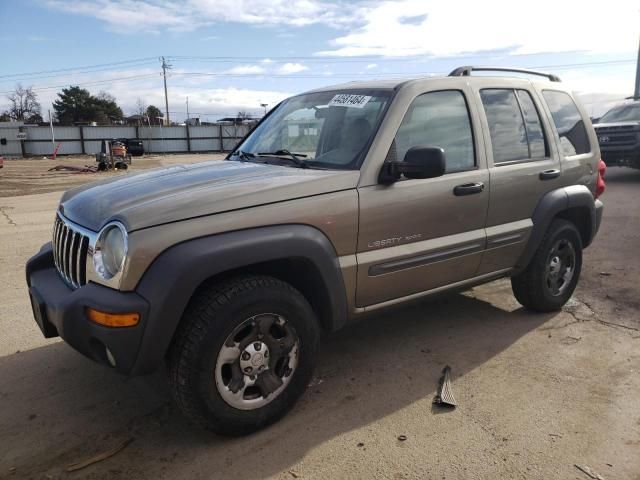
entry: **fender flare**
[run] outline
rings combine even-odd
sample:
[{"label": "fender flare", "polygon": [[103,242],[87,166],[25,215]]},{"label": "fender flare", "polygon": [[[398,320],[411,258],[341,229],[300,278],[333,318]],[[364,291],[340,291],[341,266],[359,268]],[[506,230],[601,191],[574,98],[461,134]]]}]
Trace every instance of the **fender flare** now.
[{"label": "fender flare", "polygon": [[330,329],[335,330],[346,324],[347,314],[346,292],[337,254],[330,240],[320,231],[310,226],[296,224],[255,228],[203,237],[183,242],[168,249],[158,256],[144,274],[135,291],[150,303],[149,319],[132,374],[142,374],[154,371],[162,361],[189,301],[198,287],[209,278],[228,271],[268,261],[290,259],[302,259],[312,264],[320,275],[328,293],[331,322]]},{"label": "fender flare", "polygon": [[532,218],[533,227],[529,240],[516,265],[516,273],[520,272],[528,266],[550,225],[555,218],[564,211],[577,207],[586,208],[589,212],[588,238],[582,247],[587,247],[595,236],[597,227],[595,200],[590,190],[585,185],[572,185],[547,192],[539,202],[534,211]]}]

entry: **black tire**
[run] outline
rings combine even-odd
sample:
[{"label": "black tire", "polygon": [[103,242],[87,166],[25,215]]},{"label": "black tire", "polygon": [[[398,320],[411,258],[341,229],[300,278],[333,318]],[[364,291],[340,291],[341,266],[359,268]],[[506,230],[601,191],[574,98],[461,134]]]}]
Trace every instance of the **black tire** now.
[{"label": "black tire", "polygon": [[[549,312],[559,310],[569,300],[575,289],[580,275],[582,263],[582,243],[580,234],[575,225],[571,222],[561,219],[555,219],[551,224],[534,256],[525,270],[519,274],[511,278],[512,290],[519,303],[529,310],[537,312]],[[553,250],[556,245],[563,245],[567,248],[574,248],[573,274],[570,279],[563,283],[560,292],[554,292],[555,282],[549,279],[548,273],[552,259],[557,257],[552,256]]]},{"label": "black tire", "polygon": [[[268,276],[247,275],[234,278],[200,291],[188,306],[172,343],[167,360],[169,381],[173,396],[178,406],[189,419],[219,434],[231,436],[245,435],[263,428],[276,421],[289,411],[305,390],[312,376],[318,346],[319,330],[315,314],[305,297],[289,284]],[[283,316],[294,330],[298,340],[297,365],[283,390],[264,406],[251,410],[242,410],[227,403],[220,393],[214,374],[216,370],[219,353],[230,336],[249,318],[267,313]]]}]

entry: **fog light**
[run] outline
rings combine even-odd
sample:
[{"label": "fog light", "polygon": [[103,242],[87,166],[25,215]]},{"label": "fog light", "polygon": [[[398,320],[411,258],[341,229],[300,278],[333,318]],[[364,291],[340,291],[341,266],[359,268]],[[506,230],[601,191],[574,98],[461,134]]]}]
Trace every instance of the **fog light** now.
[{"label": "fog light", "polygon": [[92,321],[97,324],[109,327],[130,327],[138,324],[141,316],[137,313],[111,313],[103,312],[90,308],[86,308],[87,317]]}]

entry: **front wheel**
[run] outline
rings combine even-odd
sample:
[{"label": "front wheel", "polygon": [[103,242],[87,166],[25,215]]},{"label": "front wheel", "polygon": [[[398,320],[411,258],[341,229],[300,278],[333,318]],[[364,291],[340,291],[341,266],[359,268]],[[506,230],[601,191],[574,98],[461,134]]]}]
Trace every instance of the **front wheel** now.
[{"label": "front wheel", "polygon": [[286,413],[304,391],[312,376],[319,334],[314,312],[302,294],[286,283],[271,277],[261,276],[243,276],[205,290],[194,298],[187,309],[170,351],[168,359],[168,372],[174,398],[182,411],[192,420],[215,432],[226,435],[242,435],[256,431],[274,422]]},{"label": "front wheel", "polygon": [[582,244],[580,235],[575,225],[567,220],[557,219],[552,222],[544,238],[530,263],[523,272],[511,278],[512,288],[514,294],[519,303],[529,310],[540,312],[548,312],[558,310],[568,301],[575,289],[580,275],[582,263]]}]

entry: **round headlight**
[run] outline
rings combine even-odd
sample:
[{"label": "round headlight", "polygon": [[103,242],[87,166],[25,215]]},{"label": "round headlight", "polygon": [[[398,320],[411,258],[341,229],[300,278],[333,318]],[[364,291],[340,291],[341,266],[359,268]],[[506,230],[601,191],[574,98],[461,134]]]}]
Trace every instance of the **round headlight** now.
[{"label": "round headlight", "polygon": [[93,256],[94,269],[100,277],[107,280],[118,274],[123,268],[127,252],[127,235],[124,228],[121,224],[113,222],[107,225],[102,229],[98,235]]}]

